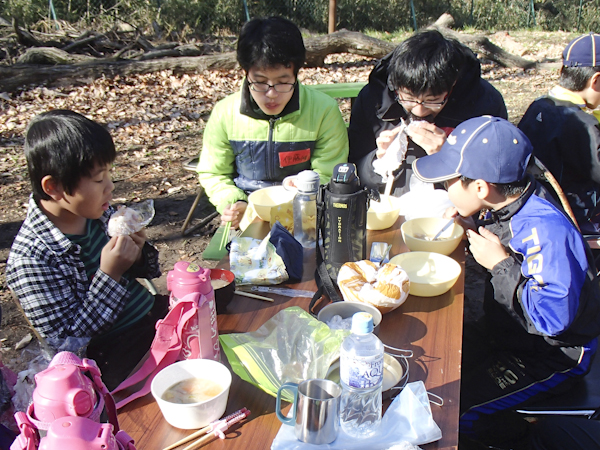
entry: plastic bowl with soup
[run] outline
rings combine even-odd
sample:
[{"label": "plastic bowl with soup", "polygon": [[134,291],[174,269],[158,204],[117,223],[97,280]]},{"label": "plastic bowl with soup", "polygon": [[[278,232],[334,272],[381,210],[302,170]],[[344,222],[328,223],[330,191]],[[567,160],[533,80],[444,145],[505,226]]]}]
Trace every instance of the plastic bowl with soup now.
[{"label": "plastic bowl with soup", "polygon": [[218,315],[226,312],[227,305],[230,303],[233,297],[235,289],[235,276],[231,271],[224,269],[211,269],[210,277],[215,296],[216,310]]},{"label": "plastic bowl with soup", "polygon": [[271,218],[271,208],[287,203],[292,201],[296,192],[291,190],[287,190],[282,186],[273,186],[253,191],[248,197],[249,204],[253,206],[257,214],[263,221],[270,222]]},{"label": "plastic bowl with soup", "polygon": [[151,391],[166,421],[174,427],[184,429],[199,429],[220,418],[225,413],[232,377],[228,368],[219,362],[207,359],[188,359],[171,364],[160,371],[151,382]]},{"label": "plastic bowl with soup", "polygon": [[392,196],[380,195],[380,202],[371,200],[367,214],[367,223],[366,228],[369,230],[381,230],[389,228],[394,225],[399,216],[401,207],[399,198]]},{"label": "plastic bowl with soup", "polygon": [[430,218],[419,218],[408,220],[402,224],[401,229],[403,240],[407,246],[412,251],[428,251],[448,255],[452,253],[457,247],[462,239],[464,232],[463,227],[455,223],[450,226],[435,240],[432,240],[440,230],[448,223],[448,219],[442,218],[428,217]]}]

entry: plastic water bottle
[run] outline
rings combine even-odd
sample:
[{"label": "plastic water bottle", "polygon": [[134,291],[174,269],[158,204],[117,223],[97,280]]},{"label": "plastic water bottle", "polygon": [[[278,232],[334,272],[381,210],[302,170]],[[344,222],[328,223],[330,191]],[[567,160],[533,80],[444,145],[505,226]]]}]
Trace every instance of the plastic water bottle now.
[{"label": "plastic water bottle", "polygon": [[295,183],[298,191],[293,200],[294,236],[297,241],[301,243],[304,248],[310,249],[316,247],[316,220],[317,216],[316,199],[320,181],[319,175],[315,172],[311,170],[305,170],[298,173]]},{"label": "plastic water bottle", "polygon": [[340,364],[340,372],[342,391],[340,410],[340,424],[345,433],[355,438],[365,438],[375,434],[381,422],[382,412],[382,391],[384,348],[382,342],[373,333],[373,317],[367,313],[361,312],[353,315],[352,322],[352,334],[344,340],[341,347]]}]

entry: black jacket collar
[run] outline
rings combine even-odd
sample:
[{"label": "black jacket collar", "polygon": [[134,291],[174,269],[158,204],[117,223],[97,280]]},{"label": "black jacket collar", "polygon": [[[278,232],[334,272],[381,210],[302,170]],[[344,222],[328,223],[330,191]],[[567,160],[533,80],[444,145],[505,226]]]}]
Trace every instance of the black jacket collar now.
[{"label": "black jacket collar", "polygon": [[292,96],[282,112],[278,115],[268,115],[263,112],[253,99],[251,95],[247,79],[245,77],[241,91],[241,96],[240,113],[242,114],[258,120],[264,120],[277,119],[300,109],[299,93],[300,89],[300,83],[297,82]]}]

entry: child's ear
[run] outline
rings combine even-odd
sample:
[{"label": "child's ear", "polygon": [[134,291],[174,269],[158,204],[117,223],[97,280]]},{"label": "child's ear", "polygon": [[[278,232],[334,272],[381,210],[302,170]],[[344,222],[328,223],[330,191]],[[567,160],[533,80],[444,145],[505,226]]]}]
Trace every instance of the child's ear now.
[{"label": "child's ear", "polygon": [[481,200],[485,199],[489,196],[490,192],[490,184],[485,181],[481,179],[478,179],[473,182],[474,186],[475,184],[476,193],[477,197]]},{"label": "child's ear", "polygon": [[46,175],[48,176],[43,177],[41,181],[41,186],[43,191],[55,201],[57,201],[63,198],[64,191],[62,185],[50,175]]},{"label": "child's ear", "polygon": [[598,92],[600,92],[600,72],[596,72],[590,79],[590,87],[594,90]]}]

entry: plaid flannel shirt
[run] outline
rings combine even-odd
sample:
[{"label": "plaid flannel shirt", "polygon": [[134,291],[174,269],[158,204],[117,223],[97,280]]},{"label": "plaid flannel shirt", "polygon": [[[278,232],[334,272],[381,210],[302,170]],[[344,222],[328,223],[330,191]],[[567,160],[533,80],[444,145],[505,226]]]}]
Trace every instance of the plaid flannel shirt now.
[{"label": "plaid flannel shirt", "polygon": [[[88,279],[83,262],[80,257],[81,248],[69,240],[47,217],[30,196],[27,216],[14,240],[7,263],[6,272],[7,284],[16,295],[29,320],[42,336],[64,338],[68,336],[79,337],[92,337],[109,330],[128,300],[129,294],[126,288],[128,280],[134,277],[155,278],[160,276],[158,261],[158,251],[147,242],[143,250],[145,262],[143,267],[134,266],[117,282],[99,269],[92,279]],[[102,226],[106,232],[108,219],[114,211],[111,207],[100,219]]]}]

